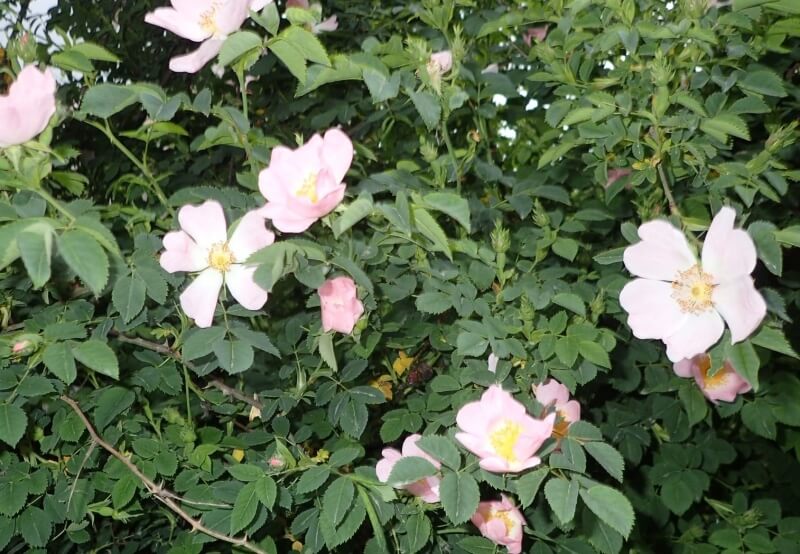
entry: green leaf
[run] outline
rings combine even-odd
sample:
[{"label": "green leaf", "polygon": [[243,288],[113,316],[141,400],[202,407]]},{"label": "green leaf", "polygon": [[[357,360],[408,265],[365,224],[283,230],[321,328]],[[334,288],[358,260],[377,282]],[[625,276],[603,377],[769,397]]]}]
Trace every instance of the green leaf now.
[{"label": "green leaf", "polygon": [[453,218],[469,233],[471,228],[469,203],[466,198],[454,193],[434,192],[425,195],[422,199],[427,208],[441,212]]},{"label": "green leaf", "polygon": [[618,481],[622,483],[624,468],[624,459],[620,453],[613,447],[606,443],[602,442],[588,442],[583,445],[585,449],[593,459],[595,459],[610,475]]},{"label": "green leaf", "polygon": [[319,336],[318,348],[320,356],[325,362],[334,372],[338,372],[338,364],[336,358],[333,342],[333,333],[324,333]]},{"label": "green leaf", "polygon": [[30,226],[24,231],[17,235],[17,243],[23,263],[35,289],[42,288],[51,277],[51,261],[53,230],[49,224],[35,224]]},{"label": "green leaf", "polygon": [[438,127],[441,119],[442,110],[440,102],[438,98],[432,94],[427,92],[417,92],[409,90],[407,92],[414,105],[428,129],[432,130]]},{"label": "green leaf", "polygon": [[389,75],[387,71],[383,71],[370,67],[363,67],[363,78],[369,90],[374,104],[386,101],[396,97],[399,93],[402,74],[399,72]]},{"label": "green leaf", "polygon": [[121,85],[105,84],[101,84],[90,88],[84,95],[81,110],[86,113],[92,115],[102,118],[108,118],[138,101],[138,93],[132,89]]},{"label": "green leaf", "polygon": [[243,327],[232,327],[231,331],[233,335],[255,348],[267,353],[271,354],[276,357],[280,357],[281,355],[279,351],[272,343],[266,333],[253,331]]},{"label": "green leaf", "polygon": [[146,284],[141,278],[134,276],[124,276],[117,280],[113,288],[112,295],[112,300],[115,307],[119,312],[123,320],[127,323],[137,316],[142,309],[144,305],[146,293]]},{"label": "green leaf", "polygon": [[80,53],[87,58],[92,60],[116,63],[121,61],[120,58],[105,48],[93,42],[82,42],[71,47],[70,50]]},{"label": "green leaf", "polygon": [[67,263],[95,294],[99,295],[107,283],[109,272],[109,262],[107,256],[98,242],[89,234],[81,230],[71,230],[60,235],[57,240],[59,251],[61,255]]},{"label": "green leaf", "polygon": [[221,65],[227,66],[241,57],[255,50],[259,50],[263,47],[262,39],[259,35],[251,31],[239,31],[230,35],[223,44],[219,54],[218,60]]},{"label": "green leaf", "polygon": [[499,551],[498,546],[488,539],[482,537],[470,536],[462,539],[457,543],[459,548],[462,549],[470,554],[498,554]]},{"label": "green leaf", "polygon": [[91,339],[80,344],[72,349],[72,353],[75,358],[87,367],[97,372],[115,379],[119,379],[119,365],[115,352],[105,343],[95,339]]},{"label": "green leaf", "polygon": [[551,478],[545,485],[544,493],[548,503],[561,524],[568,524],[574,517],[577,502],[579,485],[576,481],[559,478]]},{"label": "green leaf", "polygon": [[437,315],[446,311],[452,307],[453,296],[442,292],[426,292],[420,294],[415,301],[415,305],[418,310],[422,312]]},{"label": "green leaf", "polygon": [[542,467],[525,474],[516,481],[516,491],[521,505],[523,509],[531,505],[542,483],[549,473],[548,468]]},{"label": "green leaf", "polygon": [[558,293],[552,297],[552,302],[556,304],[572,311],[577,314],[585,317],[586,313],[584,303],[578,295],[571,293]]},{"label": "green leaf", "polygon": [[539,159],[537,169],[539,169],[552,162],[561,158],[574,148],[584,143],[583,139],[577,139],[573,138],[573,139],[562,140],[543,153]]},{"label": "green leaf", "polygon": [[579,244],[574,240],[569,238],[559,237],[551,247],[553,252],[559,256],[570,261],[574,261],[579,249]]},{"label": "green leaf", "polygon": [[224,327],[211,327],[203,329],[192,329],[184,342],[181,350],[183,359],[189,361],[194,360],[211,353],[214,349],[214,345],[223,339],[227,333]]},{"label": "green leaf", "polygon": [[403,457],[395,463],[388,478],[388,483],[390,486],[397,487],[413,483],[422,479],[435,475],[438,471],[432,463],[424,458],[416,456]]},{"label": "green leaf", "polygon": [[768,96],[783,97],[787,96],[783,80],[775,73],[769,70],[758,70],[754,71],[746,71],[743,79],[737,82],[739,87],[746,91]]},{"label": "green leaf", "polygon": [[268,509],[272,509],[277,497],[278,492],[276,482],[269,476],[265,475],[255,482],[255,488],[256,494],[260,502]]},{"label": "green leaf", "polygon": [[224,340],[214,343],[213,350],[221,367],[230,374],[236,374],[244,372],[252,367],[254,360],[254,352],[252,346],[244,341],[240,340]]},{"label": "green leaf", "polygon": [[454,470],[459,470],[461,462],[461,457],[458,449],[450,438],[443,436],[431,435],[421,437],[416,443],[418,447],[437,460]]},{"label": "green leaf", "polygon": [[20,408],[14,405],[8,404],[0,404],[0,439],[14,449],[26,430],[28,420],[24,411]]},{"label": "green leaf", "polygon": [[352,506],[355,492],[355,488],[351,480],[345,477],[340,477],[330,485],[323,496],[322,505],[322,510],[326,518],[332,523],[333,527],[337,527],[343,521],[348,510]]},{"label": "green leaf", "polygon": [[230,519],[230,534],[234,535],[249,525],[255,517],[258,506],[258,497],[256,493],[256,483],[247,483],[239,492],[235,500]]},{"label": "green leaf", "polygon": [[429,518],[423,513],[417,513],[405,520],[405,531],[406,529],[405,543],[403,551],[408,554],[414,554],[422,549],[428,541],[430,537],[432,528]]},{"label": "green leaf", "polygon": [[332,225],[332,229],[334,234],[334,238],[338,239],[344,232],[351,228],[360,221],[370,215],[373,209],[373,202],[367,197],[361,196],[348,206],[342,215],[335,220]]},{"label": "green leaf", "polygon": [[589,509],[602,521],[621,534],[625,539],[629,536],[634,524],[635,517],[633,509],[627,498],[620,492],[610,487],[603,485],[596,485],[586,489],[580,489],[581,498]]},{"label": "green leaf", "polygon": [[317,37],[303,27],[295,26],[291,26],[281,33],[280,37],[287,41],[299,51],[305,59],[315,63],[330,66],[331,62],[324,47]]},{"label": "green leaf", "polygon": [[445,233],[430,213],[425,209],[420,207],[414,206],[413,211],[414,220],[416,229],[433,243],[435,251],[443,252],[451,260],[453,259],[452,252],[447,237]]},{"label": "green leaf", "polygon": [[727,347],[727,355],[730,362],[736,371],[752,386],[754,391],[758,391],[759,386],[758,375],[760,365],[760,361],[756,352],[750,341],[745,341]]},{"label": "green leaf", "polygon": [[721,142],[726,142],[729,135],[748,141],[750,140],[750,134],[746,123],[740,116],[728,113],[724,113],[711,118],[702,120],[700,126],[703,131],[715,138]]},{"label": "green leaf", "polygon": [[580,342],[578,348],[580,355],[590,362],[605,368],[611,368],[611,364],[607,352],[603,349],[601,345],[596,342],[584,340]]},{"label": "green leaf", "polygon": [[782,330],[764,326],[755,336],[751,337],[750,342],[754,345],[787,355],[796,358],[800,358],[786,338]]},{"label": "green leaf", "polygon": [[234,464],[227,467],[227,471],[236,479],[240,481],[247,482],[257,481],[264,476],[264,470],[258,466],[251,464]]},{"label": "green leaf", "polygon": [[748,231],[756,245],[758,256],[770,272],[778,276],[782,276],[783,262],[782,249],[775,236],[776,228],[772,223],[761,221],[757,221],[748,226]]},{"label": "green leaf", "polygon": [[623,256],[625,247],[621,247],[613,249],[601,253],[594,256],[594,261],[601,265],[609,265],[615,263],[619,263],[623,261]]},{"label": "green leaf", "polygon": [[463,473],[448,472],[440,482],[440,494],[442,505],[447,516],[454,525],[459,525],[467,521],[476,512],[480,498],[480,493],[478,485],[472,475]]},{"label": "green leaf", "polygon": [[65,383],[69,385],[74,381],[77,375],[75,360],[71,349],[67,343],[61,342],[49,344],[45,349],[42,356],[44,363],[48,370]]},{"label": "green leaf", "polygon": [[314,466],[304,471],[297,483],[295,490],[297,494],[306,494],[314,491],[321,487],[328,479],[331,473],[330,468],[325,466]]},{"label": "green leaf", "polygon": [[72,483],[70,491],[70,498],[67,507],[67,517],[74,522],[79,522],[86,516],[89,503],[94,500],[95,488],[91,481],[87,479],[79,479]]},{"label": "green leaf", "polygon": [[100,430],[112,423],[115,418],[129,408],[133,403],[135,399],[134,392],[121,387],[111,387],[100,393],[97,399],[94,414],[94,419],[96,427]]},{"label": "green leaf", "polygon": [[43,510],[35,506],[29,506],[26,510],[21,513],[17,519],[16,524],[17,531],[23,538],[28,545],[32,547],[43,547],[47,545],[52,532],[52,521],[49,515]]},{"label": "green leaf", "polygon": [[139,483],[138,479],[131,474],[128,474],[121,477],[114,485],[112,489],[112,502],[115,509],[122,509],[132,500]]},{"label": "green leaf", "polygon": [[788,227],[784,229],[775,231],[775,236],[778,241],[789,246],[800,247],[800,225],[793,225],[795,226]]},{"label": "green leaf", "polygon": [[296,46],[285,40],[279,37],[269,40],[268,47],[297,79],[301,83],[305,83],[306,79],[306,60],[301,51]]}]

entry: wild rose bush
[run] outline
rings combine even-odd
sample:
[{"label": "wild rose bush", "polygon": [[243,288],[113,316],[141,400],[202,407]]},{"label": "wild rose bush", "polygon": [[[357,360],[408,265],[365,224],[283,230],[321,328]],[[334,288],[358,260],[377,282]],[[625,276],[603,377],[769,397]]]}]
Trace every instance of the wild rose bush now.
[{"label": "wild rose bush", "polygon": [[797,122],[800,111],[800,8],[794,0],[565,0],[499,3],[431,0],[418,2],[214,0],[150,0],[138,2],[59,2],[46,20],[28,15],[29,2],[0,2],[3,84],[0,97],[0,325],[0,550],[11,552],[358,552],[439,553],[796,552],[800,550],[798,342],[800,215]]}]

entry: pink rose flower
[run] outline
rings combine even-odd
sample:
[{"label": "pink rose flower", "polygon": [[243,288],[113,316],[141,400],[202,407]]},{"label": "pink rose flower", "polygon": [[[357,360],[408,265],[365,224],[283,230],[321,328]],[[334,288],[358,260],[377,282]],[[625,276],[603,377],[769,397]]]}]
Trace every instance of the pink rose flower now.
[{"label": "pink rose flower", "polygon": [[452,69],[453,61],[451,50],[444,50],[431,55],[427,65],[427,70],[432,79],[435,76],[440,76],[448,72]]},{"label": "pink rose flower", "polygon": [[337,277],[326,281],[318,290],[320,298],[323,331],[327,332],[331,330],[346,334],[352,333],[354,326],[364,311],[364,306],[357,296],[357,289],[353,280],[348,277]]},{"label": "pink rose flower", "polygon": [[531,46],[534,39],[538,42],[541,42],[545,40],[548,32],[548,25],[537,26],[528,28],[523,36],[523,40],[527,46]]},{"label": "pink rose flower", "polygon": [[455,438],[466,448],[480,458],[479,466],[486,470],[497,473],[510,472],[519,472],[537,465],[541,462],[540,458],[534,455],[545,441],[552,435],[556,415],[552,413],[542,420],[536,419],[527,414],[525,407],[497,385],[493,385],[483,394],[480,400],[466,404],[458,411],[456,422],[462,432],[456,434]]},{"label": "pink rose flower", "polygon": [[178,218],[182,230],[168,233],[163,240],[165,249],[160,258],[160,264],[168,272],[200,272],[196,278],[179,297],[184,312],[200,327],[208,327],[212,324],[220,290],[224,283],[235,299],[248,310],[258,310],[266,303],[268,294],[252,280],[256,268],[244,264],[250,255],[274,242],[274,234],[266,229],[263,219],[254,211],[247,213],[239,222],[229,240],[223,208],[217,201],[209,200],[198,207],[187,205],[178,210]]},{"label": "pink rose flower", "polygon": [[15,82],[11,84],[7,95],[0,95],[0,148],[4,148],[25,143],[34,138],[44,131],[56,110],[56,82],[49,68],[41,71],[34,65],[28,65],[22,69]]},{"label": "pink rose flower", "polygon": [[673,363],[703,353],[719,340],[724,330],[723,318],[731,331],[732,344],[744,340],[758,327],[766,314],[766,303],[749,276],[756,266],[756,248],[750,236],[743,229],[734,229],[735,211],[725,206],[714,217],[703,244],[701,264],[695,257],[682,233],[666,221],[652,221],[639,226],[640,242],[625,249],[624,262],[627,269],[638,278],[628,283],[620,293],[620,305],[629,314],[628,323],[636,337],[642,339],[660,339],[666,344],[668,357]]},{"label": "pink rose flower", "polygon": [[[412,434],[404,440],[401,452],[393,448],[387,448],[382,451],[383,458],[376,464],[376,473],[379,480],[384,483],[388,482],[389,477],[394,466],[402,457],[420,457],[426,459],[438,469],[442,464],[415,445],[422,436],[418,434]],[[399,487],[429,503],[435,503],[440,501],[439,491],[440,478],[436,476],[431,476],[409,484]]]},{"label": "pink rose flower", "polygon": [[249,15],[250,10],[259,11],[273,0],[171,0],[172,8],[159,8],[145,15],[146,22],[163,28],[181,37],[202,44],[192,53],[171,59],[169,66],[172,71],[179,72],[195,73],[218,54],[227,36],[240,28]]},{"label": "pink rose flower", "polygon": [[753,387],[735,370],[729,361],[725,361],[723,366],[713,376],[709,376],[711,365],[711,357],[704,353],[689,359],[681,360],[673,365],[674,372],[679,376],[686,378],[693,377],[703,394],[715,404],[719,401],[733,402],[737,395],[749,392]]},{"label": "pink rose flower", "polygon": [[620,179],[632,173],[630,168],[614,168],[607,171],[607,181],[605,185],[606,190],[608,188]]},{"label": "pink rose flower", "polygon": [[533,390],[536,400],[546,408],[552,405],[555,409],[558,415],[560,420],[554,427],[554,435],[561,437],[566,436],[568,427],[573,423],[580,420],[581,412],[581,405],[575,400],[570,400],[570,393],[568,388],[553,378],[545,383],[533,386]]},{"label": "pink rose flower", "polygon": [[322,136],[316,134],[305,144],[296,149],[279,146],[274,148],[271,153],[270,165],[259,174],[259,189],[268,202],[260,211],[262,216],[272,220],[274,226],[282,232],[299,233],[304,231],[320,218],[331,212],[343,199],[346,187],[343,180],[352,162],[354,148],[348,136],[339,129],[330,129]]},{"label": "pink rose flower", "polygon": [[501,495],[501,501],[488,501],[480,502],[476,513],[472,516],[471,521],[479,530],[483,536],[500,546],[506,546],[510,554],[520,554],[522,550],[523,528],[525,521],[523,514],[505,495]]}]

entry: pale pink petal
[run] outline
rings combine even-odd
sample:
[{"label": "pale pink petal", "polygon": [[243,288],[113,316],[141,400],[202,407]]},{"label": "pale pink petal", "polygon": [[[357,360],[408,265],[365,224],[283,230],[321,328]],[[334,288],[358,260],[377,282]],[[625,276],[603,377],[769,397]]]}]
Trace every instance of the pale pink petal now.
[{"label": "pale pink petal", "polygon": [[304,216],[293,213],[287,211],[287,206],[273,203],[268,203],[259,210],[259,214],[263,217],[271,220],[273,226],[277,229],[284,233],[301,233],[305,231],[315,223],[318,218]]},{"label": "pale pink petal", "polygon": [[318,34],[322,32],[332,32],[338,30],[338,19],[336,15],[333,15],[313,26],[313,33]]},{"label": "pale pink petal", "polygon": [[546,407],[552,405],[558,407],[568,402],[570,396],[569,389],[555,379],[550,379],[546,382],[538,385],[534,387],[534,395],[536,399],[541,405]]},{"label": "pale pink petal", "polygon": [[497,367],[497,366],[499,359],[494,353],[493,353],[489,355],[488,360],[488,368],[486,369],[492,373],[496,373]]},{"label": "pale pink petal", "polygon": [[404,457],[420,457],[429,461],[438,469],[441,467],[440,462],[418,447],[416,443],[422,436],[418,434],[412,434],[405,439],[402,446],[402,453]]},{"label": "pale pink petal", "polygon": [[183,38],[196,42],[201,42],[211,37],[212,33],[208,30],[203,28],[199,23],[199,18],[189,16],[172,8],[157,8],[152,12],[145,14],[145,22],[165,29]]},{"label": "pale pink petal", "polygon": [[249,310],[260,310],[268,300],[268,293],[253,281],[253,275],[258,267],[251,267],[239,264],[233,264],[225,275],[225,281],[228,289],[236,300],[245,308]]},{"label": "pale pink petal", "polygon": [[250,0],[227,0],[223,9],[217,9],[215,13],[215,23],[217,27],[217,37],[221,38],[238,30],[249,16],[250,6]]},{"label": "pale pink petal", "polygon": [[49,68],[41,72],[36,65],[27,65],[22,70],[10,87],[7,95],[0,97],[0,148],[21,144],[33,139],[45,130],[56,110],[56,82]]},{"label": "pale pink petal", "polygon": [[178,211],[178,219],[182,229],[188,233],[200,247],[207,249],[216,244],[227,242],[227,227],[223,208],[217,201],[209,200],[199,206],[185,205]]},{"label": "pale pink petal", "polygon": [[451,70],[453,63],[453,58],[451,50],[446,50],[434,53],[430,56],[430,63],[438,73],[443,74],[448,72]]},{"label": "pale pink petal", "polygon": [[467,433],[456,433],[454,438],[458,441],[468,450],[479,457],[484,457],[492,455],[492,452],[486,440],[480,436]]},{"label": "pale pink petal", "polygon": [[675,333],[685,322],[687,315],[683,313],[676,301],[672,297],[673,290],[670,283],[646,279],[635,279],[625,285],[620,294],[619,300],[622,308],[629,314],[628,323],[634,335],[640,339],[662,339]]},{"label": "pale pink petal", "polygon": [[697,356],[696,357],[683,359],[673,364],[673,369],[675,374],[680,377],[685,378],[692,377],[695,373],[696,360]]},{"label": "pale pink petal", "polygon": [[376,474],[379,480],[384,483],[388,482],[389,477],[394,466],[402,456],[398,450],[391,448],[387,448],[382,451],[383,458],[376,464]]},{"label": "pale pink petal", "polygon": [[749,276],[755,268],[757,260],[756,248],[752,239],[747,232],[741,229],[734,229],[736,214],[735,209],[728,207],[723,207],[716,215],[711,224],[705,239],[702,254],[702,266],[704,271],[711,274],[714,278],[715,283],[723,283],[745,276]]},{"label": "pale pink petal", "polygon": [[502,544],[506,537],[507,531],[505,523],[501,518],[493,518],[485,523],[483,531],[486,538],[499,543]]},{"label": "pale pink petal", "polygon": [[263,217],[257,211],[250,211],[240,220],[230,239],[229,244],[230,249],[238,263],[244,263],[254,253],[269,245],[273,244],[275,238],[273,233],[266,228]]},{"label": "pale pink petal", "polygon": [[556,419],[556,413],[551,413],[543,419],[535,419],[526,414],[516,422],[523,427],[523,431],[514,447],[514,453],[517,460],[524,461],[532,457],[539,449],[544,442],[551,437],[554,427]]},{"label": "pale pink petal", "polygon": [[196,73],[201,69],[220,52],[224,41],[217,39],[210,39],[205,41],[194,51],[188,54],[172,58],[169,64],[169,69],[175,72]]},{"label": "pale pink petal", "polygon": [[684,323],[675,333],[663,339],[667,347],[667,355],[671,362],[678,362],[685,358],[690,358],[705,352],[719,340],[724,330],[723,320],[715,310],[710,310],[699,314],[689,314]]},{"label": "pale pink petal", "polygon": [[160,257],[160,264],[165,271],[172,273],[180,271],[185,272],[193,272],[200,271],[208,267],[208,251],[198,246],[191,238],[188,234],[183,231],[176,231],[165,234],[163,242],[165,248]]},{"label": "pale pink petal", "polygon": [[489,421],[499,415],[494,413],[487,413],[487,407],[480,401],[474,401],[466,404],[459,409],[456,420],[458,427],[467,433],[477,435],[486,433],[488,427]]},{"label": "pale pink petal", "polygon": [[434,503],[439,501],[439,479],[435,477],[423,479],[405,486],[404,488],[414,495],[429,503]]},{"label": "pale pink petal", "polygon": [[575,400],[571,400],[563,405],[559,410],[560,415],[569,423],[573,423],[580,420],[581,414],[581,406],[579,402]]},{"label": "pale pink petal", "polygon": [[218,299],[219,293],[223,283],[223,275],[218,271],[210,268],[201,272],[180,296],[181,307],[188,317],[192,318],[198,327],[205,328],[211,326]]},{"label": "pale pink petal", "polygon": [[766,315],[767,307],[764,298],[755,288],[752,279],[747,275],[734,280],[723,283],[715,287],[712,294],[714,306],[724,319],[731,331],[732,344],[745,340],[756,330]]},{"label": "pale pink petal", "polygon": [[706,379],[704,375],[698,372],[696,376],[696,382],[705,396],[710,400],[715,403],[719,401],[731,402],[735,401],[737,395],[749,392],[752,388],[750,384],[738,374],[730,363],[726,361],[723,367],[712,377]]},{"label": "pale pink petal", "polygon": [[512,472],[509,462],[503,458],[494,456],[480,458],[479,465],[484,470],[495,473],[501,473]]},{"label": "pale pink petal", "polygon": [[666,281],[672,281],[679,271],[683,271],[697,264],[696,259],[689,247],[684,234],[666,221],[657,220],[642,224],[639,228],[638,233],[642,241],[626,248],[623,255],[623,260],[626,267],[632,274],[642,278]]},{"label": "pale pink petal", "polygon": [[348,277],[338,277],[327,281],[317,290],[320,298],[322,323],[324,332],[332,330],[347,334],[352,333],[354,326],[365,310],[362,304],[357,297],[357,289],[353,280]]},{"label": "pale pink petal", "polygon": [[257,12],[260,12],[263,8],[272,3],[273,0],[251,0],[250,5],[250,10]]},{"label": "pale pink petal", "polygon": [[354,152],[353,144],[349,137],[339,129],[334,128],[329,130],[325,133],[322,148],[322,158],[326,168],[331,172],[333,179],[336,183],[340,183],[344,178],[352,163]]}]

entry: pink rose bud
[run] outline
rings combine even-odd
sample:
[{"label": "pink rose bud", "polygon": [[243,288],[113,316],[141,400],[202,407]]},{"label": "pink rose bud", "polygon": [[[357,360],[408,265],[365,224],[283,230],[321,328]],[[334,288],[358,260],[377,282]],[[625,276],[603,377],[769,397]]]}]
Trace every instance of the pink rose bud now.
[{"label": "pink rose bud", "polygon": [[[394,466],[402,457],[418,457],[426,459],[439,469],[442,464],[415,445],[421,437],[418,433],[409,436],[404,440],[401,452],[393,448],[387,448],[382,451],[383,458],[376,464],[376,473],[379,480],[384,483],[388,482],[389,477]],[[431,476],[399,487],[429,503],[439,502],[440,498],[439,494],[440,478],[436,476]]]},{"label": "pink rose bud", "polygon": [[244,264],[250,255],[274,242],[274,234],[266,228],[263,218],[255,211],[249,212],[239,221],[229,240],[226,221],[222,206],[216,201],[210,200],[197,207],[189,205],[182,207],[177,214],[182,230],[168,233],[163,239],[164,249],[160,258],[160,265],[168,272],[200,272],[180,296],[181,308],[200,327],[211,327],[220,291],[224,283],[234,298],[247,310],[260,310],[267,301],[268,293],[252,280],[257,267]]},{"label": "pink rose bud", "polygon": [[33,345],[29,340],[21,340],[13,344],[12,349],[12,353],[16,355],[20,355],[24,353],[28,349]]},{"label": "pink rose bud", "polygon": [[527,30],[523,36],[523,40],[527,46],[531,46],[534,39],[538,42],[541,42],[545,40],[548,32],[548,25],[542,25],[529,28]]},{"label": "pink rose bud", "polygon": [[33,139],[46,129],[49,122],[56,110],[56,83],[50,69],[40,70],[34,65],[28,65],[19,74],[15,82],[11,84],[7,95],[0,96],[0,148],[4,148],[25,143]]},{"label": "pink rose bud", "polygon": [[432,79],[436,76],[440,76],[450,71],[453,64],[452,51],[446,50],[435,53],[431,55],[427,66],[428,72]]},{"label": "pink rose bud", "polygon": [[574,400],[570,400],[570,393],[568,388],[554,379],[550,379],[545,383],[533,386],[533,390],[536,400],[546,408],[553,406],[559,418],[559,422],[555,425],[554,434],[559,437],[565,436],[569,425],[580,420],[581,410],[580,404]]},{"label": "pink rose bud", "polygon": [[476,513],[472,516],[471,521],[479,530],[483,536],[500,546],[505,546],[510,554],[520,554],[522,550],[523,528],[525,524],[524,516],[514,504],[503,494],[500,501],[490,501],[480,502]]},{"label": "pink rose bud", "polygon": [[218,54],[227,36],[238,30],[249,16],[250,10],[259,11],[272,2],[271,0],[171,0],[172,7],[158,8],[146,14],[145,22],[161,27],[181,37],[200,44],[198,49],[189,54],[172,58],[169,65],[171,71],[195,73]]},{"label": "pink rose bud", "polygon": [[531,417],[522,404],[497,385],[492,385],[482,396],[480,400],[466,404],[458,411],[456,421],[461,431],[454,436],[466,448],[480,458],[479,466],[488,471],[498,473],[512,472],[516,473],[540,464],[542,460],[534,454],[552,434],[556,415],[550,414],[542,420]]},{"label": "pink rose bud", "polygon": [[733,343],[741,342],[753,333],[766,315],[766,303],[755,287],[751,274],[756,265],[757,257],[754,242],[745,230],[734,228],[736,213],[733,208],[723,207],[712,220],[703,245],[701,260],[697,260],[683,233],[665,220],[650,221],[640,226],[638,232],[641,241],[625,249],[623,258],[626,268],[637,278],[625,285],[620,294],[620,305],[628,314],[628,323],[635,337],[642,339],[659,339],[665,343],[668,358],[674,363],[704,353],[720,339],[727,322]]},{"label": "pink rose bud", "polygon": [[352,143],[347,135],[338,129],[330,129],[322,136],[316,134],[305,144],[296,149],[279,146],[272,150],[269,167],[260,172],[259,189],[268,202],[260,211],[263,217],[270,219],[275,227],[284,233],[301,233],[322,217],[328,214],[342,201],[346,188],[343,180],[352,162],[354,152]]},{"label": "pink rose bud", "polygon": [[357,289],[353,280],[348,277],[337,277],[327,281],[318,289],[321,305],[321,313],[323,329],[326,332],[333,330],[341,333],[350,334],[364,311],[363,303],[357,298]]},{"label": "pink rose bud", "polygon": [[285,464],[285,462],[282,457],[275,455],[270,458],[268,464],[269,462],[270,467],[274,469],[278,469],[282,468]]},{"label": "pink rose bud", "polygon": [[704,353],[691,358],[679,361],[673,365],[674,372],[679,376],[686,378],[693,377],[703,394],[715,404],[721,400],[727,402],[733,402],[737,395],[749,392],[753,387],[735,370],[729,361],[725,361],[723,367],[711,376],[709,375],[711,368],[711,357]]}]

